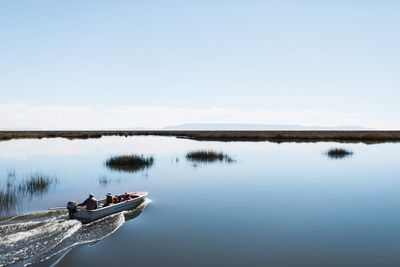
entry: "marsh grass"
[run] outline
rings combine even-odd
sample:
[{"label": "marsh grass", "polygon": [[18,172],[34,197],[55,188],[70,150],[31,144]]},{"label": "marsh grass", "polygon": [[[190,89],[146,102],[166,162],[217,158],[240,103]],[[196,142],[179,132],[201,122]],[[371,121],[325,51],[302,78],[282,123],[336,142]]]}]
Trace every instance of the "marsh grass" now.
[{"label": "marsh grass", "polygon": [[200,151],[195,151],[189,152],[186,154],[186,158],[189,162],[196,163],[205,163],[220,162],[231,163],[235,162],[235,160],[227,154],[224,153],[211,150],[198,150]]},{"label": "marsh grass", "polygon": [[115,156],[111,157],[105,161],[105,166],[112,170],[128,172],[138,172],[149,168],[153,165],[154,161],[154,159],[152,156],[148,157],[146,157],[142,155],[138,155],[132,154],[134,155],[125,155]]},{"label": "marsh grass", "polygon": [[33,174],[29,176],[19,185],[18,190],[22,193],[31,197],[36,196],[40,196],[48,192],[51,186],[54,184],[58,183],[58,179],[55,177],[43,174],[43,173],[38,172]]},{"label": "marsh grass", "polygon": [[9,212],[14,211],[21,207],[21,205],[27,196],[29,200],[35,197],[41,196],[48,192],[51,187],[52,186],[58,183],[58,179],[55,177],[43,174],[39,172],[30,175],[22,180],[18,180],[16,176],[15,171],[7,172],[7,177],[6,181],[5,186],[0,187],[0,214]]},{"label": "marsh grass", "polygon": [[326,153],[327,156],[332,159],[343,159],[341,158],[349,157],[353,155],[353,152],[349,150],[347,150],[343,148],[330,148]]}]

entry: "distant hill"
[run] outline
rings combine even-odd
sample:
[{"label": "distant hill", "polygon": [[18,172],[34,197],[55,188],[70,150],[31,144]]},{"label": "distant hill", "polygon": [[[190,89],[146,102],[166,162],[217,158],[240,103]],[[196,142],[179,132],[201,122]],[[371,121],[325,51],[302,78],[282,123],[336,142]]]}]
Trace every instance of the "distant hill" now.
[{"label": "distant hill", "polygon": [[317,126],[306,126],[296,125],[260,124],[251,124],[229,123],[221,123],[223,124],[215,123],[189,123],[173,126],[168,126],[161,129],[164,130],[211,130],[222,130],[220,131],[229,130],[251,130],[255,131],[270,130],[371,130],[371,129],[358,126],[335,126],[331,127]]}]

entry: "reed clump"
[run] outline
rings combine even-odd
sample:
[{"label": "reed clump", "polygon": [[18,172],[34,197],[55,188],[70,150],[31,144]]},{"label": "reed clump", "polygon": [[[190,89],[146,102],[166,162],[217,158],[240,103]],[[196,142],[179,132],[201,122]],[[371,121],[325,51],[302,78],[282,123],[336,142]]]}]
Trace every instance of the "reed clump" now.
[{"label": "reed clump", "polygon": [[58,181],[57,178],[52,176],[43,174],[38,172],[38,173],[31,174],[28,178],[27,177],[19,187],[19,191],[29,195],[30,196],[38,196],[42,195],[48,191],[52,184],[56,183]]},{"label": "reed clump", "polygon": [[353,155],[353,152],[349,150],[347,150],[343,148],[330,148],[326,153],[329,158],[335,159],[339,159],[351,156]]},{"label": "reed clump", "polygon": [[191,162],[200,163],[210,163],[220,161],[218,162],[223,162],[230,163],[234,162],[234,159],[227,154],[224,153],[211,150],[198,150],[200,151],[196,151],[188,152],[186,155],[186,159]]},{"label": "reed clump", "polygon": [[152,156],[146,157],[142,155],[138,155],[132,154],[134,155],[125,155],[115,156],[111,157],[105,161],[105,166],[112,170],[130,172],[136,172],[150,168],[153,164],[154,163],[154,159]]},{"label": "reed clump", "polygon": [[21,180],[17,179],[15,171],[9,171],[7,174],[7,178],[4,186],[0,185],[0,214],[6,214],[15,210],[20,207],[26,197],[29,201],[34,197],[42,196],[49,191],[52,186],[58,183],[58,179],[53,176],[43,174],[39,172],[34,173]]}]

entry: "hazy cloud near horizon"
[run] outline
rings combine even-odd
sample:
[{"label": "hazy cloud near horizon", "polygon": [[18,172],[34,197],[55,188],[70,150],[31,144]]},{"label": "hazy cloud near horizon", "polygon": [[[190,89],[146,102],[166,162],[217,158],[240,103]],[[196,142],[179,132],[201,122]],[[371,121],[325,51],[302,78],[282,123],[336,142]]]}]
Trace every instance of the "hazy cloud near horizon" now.
[{"label": "hazy cloud near horizon", "polygon": [[355,125],[368,128],[381,129],[394,129],[400,125],[397,121],[386,121],[379,117],[371,118],[362,114],[357,114],[325,112],[314,110],[294,111],[296,110],[273,111],[260,109],[256,110],[243,110],[220,108],[197,109],[193,108],[148,107],[119,106],[102,108],[79,106],[36,106],[23,103],[0,105],[0,119],[2,129],[20,129],[25,128],[54,130],[75,129],[124,129],[140,127],[158,129],[167,126],[189,123],[220,123],[275,124],[292,124],[308,126],[325,126],[329,127],[343,125]]}]

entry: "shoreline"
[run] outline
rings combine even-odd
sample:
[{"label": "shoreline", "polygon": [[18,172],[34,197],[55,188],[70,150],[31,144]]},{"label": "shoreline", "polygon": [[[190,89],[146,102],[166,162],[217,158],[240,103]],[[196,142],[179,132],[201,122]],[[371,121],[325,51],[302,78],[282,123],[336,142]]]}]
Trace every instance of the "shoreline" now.
[{"label": "shoreline", "polygon": [[351,131],[316,131],[312,131],[308,130],[304,131],[283,131],[279,130],[265,131],[203,131],[173,130],[169,131],[165,130],[138,130],[130,131],[106,130],[80,131],[0,131],[0,141],[4,141],[16,139],[34,139],[51,138],[82,139],[100,138],[104,136],[166,136],[196,140],[201,141],[265,141],[281,143],[284,142],[329,142],[352,143],[361,143],[372,144],[379,143],[400,142],[400,131],[373,131],[369,130]]}]

